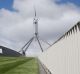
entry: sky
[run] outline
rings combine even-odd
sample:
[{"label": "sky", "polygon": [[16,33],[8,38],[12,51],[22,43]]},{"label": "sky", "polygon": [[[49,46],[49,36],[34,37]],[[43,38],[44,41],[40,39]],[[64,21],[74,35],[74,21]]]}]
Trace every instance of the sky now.
[{"label": "sky", "polygon": [[0,0],[0,9],[5,8],[6,9],[13,10],[12,5],[13,7],[13,0]]},{"label": "sky", "polygon": [[68,3],[72,3],[78,6],[80,6],[80,0],[57,0],[59,1],[55,1],[59,4]]},{"label": "sky", "polygon": [[[34,15],[34,6],[35,6],[37,14],[37,18],[40,20],[38,20],[39,28],[39,34],[40,38],[42,38],[46,41],[47,41],[52,44],[54,42],[59,38],[73,26],[79,21],[80,21],[80,0],[0,0],[0,45],[2,45],[8,47],[17,51],[19,51],[24,44],[33,36],[34,36],[34,27],[33,23]],[[37,44],[36,39],[32,44],[30,48],[29,49],[27,54],[33,54],[41,52],[38,45]],[[43,43],[41,42],[43,46],[46,46],[46,48],[44,47],[46,50],[47,46]]]}]

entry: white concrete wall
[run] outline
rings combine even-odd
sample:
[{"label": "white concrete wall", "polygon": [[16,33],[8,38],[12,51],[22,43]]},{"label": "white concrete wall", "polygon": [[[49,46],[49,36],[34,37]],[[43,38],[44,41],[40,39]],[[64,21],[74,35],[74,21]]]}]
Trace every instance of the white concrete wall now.
[{"label": "white concrete wall", "polygon": [[70,34],[66,35],[65,33],[65,36],[60,40],[52,46],[46,51],[42,53],[39,57],[40,61],[50,70],[52,74],[80,74],[80,32],[78,26],[77,27],[77,33],[76,31],[69,35]]}]

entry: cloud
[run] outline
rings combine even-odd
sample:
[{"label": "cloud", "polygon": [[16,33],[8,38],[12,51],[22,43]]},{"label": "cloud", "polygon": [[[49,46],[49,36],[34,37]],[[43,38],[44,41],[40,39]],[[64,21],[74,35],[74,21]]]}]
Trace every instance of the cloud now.
[{"label": "cloud", "polygon": [[35,7],[37,12],[37,16],[39,19],[39,33],[40,37],[48,41],[53,42],[56,40],[67,31],[74,25],[79,21],[80,17],[80,8],[75,5],[71,3],[63,4],[57,4],[55,1],[57,0],[14,0],[13,7],[16,11],[13,11],[13,12],[3,8],[4,9],[0,9],[0,45],[4,45],[14,49],[17,50],[19,50],[28,40],[30,38],[33,36],[34,30],[33,20],[34,16],[34,5]]}]

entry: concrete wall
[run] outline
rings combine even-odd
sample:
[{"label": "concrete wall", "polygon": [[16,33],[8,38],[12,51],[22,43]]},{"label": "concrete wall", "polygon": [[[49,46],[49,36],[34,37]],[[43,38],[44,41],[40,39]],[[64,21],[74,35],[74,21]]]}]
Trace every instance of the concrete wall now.
[{"label": "concrete wall", "polygon": [[39,57],[40,61],[50,70],[52,74],[80,74],[80,22],[78,23],[72,28],[67,32],[57,41],[46,51],[42,53]]}]

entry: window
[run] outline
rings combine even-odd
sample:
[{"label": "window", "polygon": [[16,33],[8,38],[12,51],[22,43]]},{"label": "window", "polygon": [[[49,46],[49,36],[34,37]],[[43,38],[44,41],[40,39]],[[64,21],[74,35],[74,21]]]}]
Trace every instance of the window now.
[{"label": "window", "polygon": [[2,49],[0,47],[0,53],[2,53]]}]

